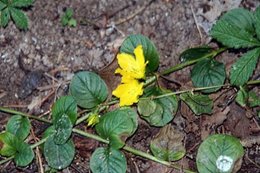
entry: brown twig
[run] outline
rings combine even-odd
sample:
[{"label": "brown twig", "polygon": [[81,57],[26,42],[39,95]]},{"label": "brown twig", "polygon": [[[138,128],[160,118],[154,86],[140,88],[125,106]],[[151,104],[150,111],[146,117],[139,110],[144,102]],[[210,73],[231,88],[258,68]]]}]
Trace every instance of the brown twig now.
[{"label": "brown twig", "polygon": [[[39,149],[38,145],[36,148],[36,149],[35,153],[36,151],[37,160],[39,164],[39,168],[38,168],[40,173],[44,173],[44,171],[42,161],[41,155]],[[39,140],[36,138],[36,137],[34,132],[32,128],[31,131],[31,133],[32,137],[36,144]]]},{"label": "brown twig", "polygon": [[150,0],[150,1],[138,9],[133,13],[125,18],[119,19],[118,21],[114,22],[110,23],[112,24],[107,25],[106,29],[107,28],[108,28],[116,26],[126,22],[130,20],[146,9],[153,1],[154,3],[154,0]]},{"label": "brown twig", "polygon": [[195,23],[197,29],[199,33],[201,42],[202,42],[202,38],[203,39],[201,31],[199,25],[198,27],[197,17],[196,16],[192,5],[190,5],[190,6],[193,16]]},{"label": "brown twig", "polygon": [[246,159],[258,168],[260,169],[260,165],[259,165],[251,159],[249,158],[248,153],[248,151],[245,156],[246,156]]}]

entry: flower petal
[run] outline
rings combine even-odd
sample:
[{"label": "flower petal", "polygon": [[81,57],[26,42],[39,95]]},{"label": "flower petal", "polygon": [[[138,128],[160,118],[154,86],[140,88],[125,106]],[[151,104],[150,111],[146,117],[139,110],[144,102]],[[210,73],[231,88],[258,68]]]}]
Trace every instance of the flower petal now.
[{"label": "flower petal", "polygon": [[120,84],[112,93],[112,94],[120,99],[120,106],[128,106],[134,104],[132,103],[137,103],[138,101],[139,96],[143,94],[143,83],[139,83],[137,80],[133,79],[128,83],[122,84]]}]

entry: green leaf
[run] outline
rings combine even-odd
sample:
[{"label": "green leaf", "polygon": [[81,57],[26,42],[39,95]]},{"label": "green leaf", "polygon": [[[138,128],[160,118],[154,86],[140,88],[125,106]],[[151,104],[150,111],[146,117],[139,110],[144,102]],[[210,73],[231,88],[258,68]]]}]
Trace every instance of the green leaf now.
[{"label": "green leaf", "polygon": [[10,10],[11,16],[16,25],[19,29],[27,29],[28,27],[28,19],[27,17],[22,11],[15,8],[9,8]]},{"label": "green leaf", "polygon": [[254,35],[255,31],[254,30],[255,17],[254,17],[253,13],[252,13],[246,9],[242,8],[238,8],[231,10],[226,13],[222,16],[220,20],[223,20],[227,22],[233,26],[235,26],[242,30],[244,30],[251,34],[252,35]]},{"label": "green leaf", "polygon": [[144,53],[145,60],[148,61],[147,68],[146,66],[146,71],[147,73],[155,71],[158,68],[159,64],[159,55],[155,46],[150,40],[150,39],[145,36],[141,35],[142,34],[138,34],[136,35],[131,35],[127,37],[124,41],[121,46],[120,51],[121,52],[129,54],[134,55],[134,50],[138,45],[142,45]]},{"label": "green leaf", "polygon": [[259,5],[256,9],[254,14],[255,16],[256,21],[255,22],[255,31],[257,35],[258,39],[260,39],[260,7]]},{"label": "green leaf", "polygon": [[253,91],[251,91],[247,94],[249,95],[248,102],[250,107],[253,107],[260,106],[260,97]]},{"label": "green leaf", "polygon": [[17,144],[16,142],[15,147],[17,151],[14,158],[15,163],[19,166],[25,166],[29,165],[32,161],[34,157],[34,153],[32,149],[28,144],[21,141],[17,141]]},{"label": "green leaf", "polygon": [[124,173],[126,172],[127,164],[125,157],[120,151],[111,147],[112,148],[106,148],[100,147],[102,148],[97,148],[92,155],[90,159],[90,168],[93,173]]},{"label": "green leaf", "polygon": [[66,16],[62,16],[61,20],[62,26],[66,26],[67,25],[69,21],[67,17]]},{"label": "green leaf", "polygon": [[19,8],[23,7],[27,7],[33,4],[34,1],[32,0],[12,0],[11,6],[14,7],[19,7]]},{"label": "green leaf", "polygon": [[199,47],[191,48],[186,50],[180,54],[180,61],[183,63],[184,62],[196,60],[202,58],[211,53],[212,53],[213,49],[211,47],[203,46],[204,47]]},{"label": "green leaf", "polygon": [[146,99],[145,100],[141,99],[143,100],[139,100],[138,105],[138,111],[141,115],[147,117],[145,116],[149,116],[155,112],[156,110],[157,105],[156,105],[155,101]]},{"label": "green leaf", "polygon": [[247,91],[242,87],[240,87],[240,90],[238,92],[235,100],[240,106],[245,107],[247,104],[248,98],[249,96]]},{"label": "green leaf", "polygon": [[19,166],[26,166],[30,163],[31,163],[34,157],[34,154],[30,146],[19,139],[11,133],[7,132],[5,132],[0,134],[0,142],[3,145],[0,151],[0,154],[4,156],[14,156],[14,160],[18,167]]},{"label": "green leaf", "polygon": [[15,149],[13,144],[17,137],[16,137],[12,134],[8,132],[4,132],[0,133],[0,155],[8,157],[11,156],[15,155],[16,151],[16,149]]},{"label": "green leaf", "polygon": [[102,138],[110,140],[109,141],[110,145],[114,148],[119,148],[123,147],[126,139],[127,138],[133,134],[136,130],[138,125],[137,118],[137,114],[131,108],[127,107],[122,107],[124,108],[117,109],[111,112],[109,112],[104,115],[100,118],[100,122],[95,126],[97,132]]},{"label": "green leaf", "polygon": [[71,122],[69,118],[66,114],[63,114],[57,122],[55,122],[54,126],[55,130],[54,139],[55,144],[62,144],[66,143],[69,138],[70,138],[72,131],[72,127],[73,127]]},{"label": "green leaf", "polygon": [[241,57],[240,57],[238,61],[235,62],[232,66],[230,74],[230,80],[231,84],[236,85],[238,86],[243,85],[248,81],[251,76],[252,75],[257,63],[260,53],[260,48],[257,48],[250,51],[249,51]]},{"label": "green leaf", "polygon": [[44,145],[44,154],[45,158],[48,163],[49,166],[56,169],[63,169],[69,166],[71,163],[74,157],[75,153],[75,148],[73,143],[72,140],[70,140],[63,144],[59,145],[55,144],[53,137],[54,136],[49,136]]},{"label": "green leaf", "polygon": [[9,4],[9,0],[1,0],[4,4],[8,5]]},{"label": "green leaf", "polygon": [[214,173],[212,172],[226,173],[237,172],[239,168],[239,164],[244,154],[243,146],[240,143],[238,139],[232,136],[227,135],[217,134],[218,135],[213,135],[208,137],[200,146],[198,150],[197,159],[196,157],[196,162],[199,173],[210,172]]},{"label": "green leaf", "polygon": [[[211,59],[204,59],[206,60],[202,60],[197,63],[196,63],[191,72],[191,78],[194,86],[197,87],[207,87],[221,85],[223,85],[224,82],[226,77],[225,68],[224,64],[216,61],[217,60]],[[221,88],[221,87],[203,90],[202,92],[207,93],[215,92]]]},{"label": "green leaf", "polygon": [[108,90],[106,85],[104,81],[96,74],[92,72],[83,71],[76,74],[74,76],[71,82],[70,87],[70,92],[76,101],[78,105],[84,108],[90,109],[95,107],[99,104],[105,101],[108,95]]},{"label": "green leaf", "polygon": [[[0,2],[0,11],[1,11],[8,5],[6,4],[1,1]],[[0,14],[1,14],[1,13],[0,12]]]},{"label": "green leaf", "polygon": [[10,15],[9,8],[5,8],[4,10],[0,11],[0,26],[5,27],[6,27],[10,19]]},{"label": "green leaf", "polygon": [[[147,99],[143,100],[138,103],[138,108],[140,115],[141,113],[141,118],[145,119],[150,125],[160,127],[164,126],[172,120],[177,111],[178,107],[178,101],[175,95],[170,95],[172,96],[168,96],[152,100]],[[145,95],[143,96],[158,96],[164,94],[171,93],[170,91],[166,90],[162,90],[158,88],[149,88],[145,90]],[[150,111],[146,111],[146,109],[150,109],[144,107],[145,103],[147,105],[153,105],[153,107]],[[154,107],[155,104],[155,109]]]},{"label": "green leaf", "polygon": [[65,16],[69,19],[72,18],[73,14],[73,9],[71,8],[67,8],[65,12]]},{"label": "green leaf", "polygon": [[78,22],[74,19],[70,19],[68,22],[68,25],[71,27],[76,27],[77,23]]},{"label": "green leaf", "polygon": [[76,102],[72,96],[63,96],[57,100],[52,108],[52,118],[54,123],[60,119],[60,117],[64,115],[65,114],[69,117],[72,123],[72,124],[76,124],[75,123],[77,119],[77,106]]},{"label": "green leaf", "polygon": [[9,119],[6,127],[6,131],[7,131],[13,134],[20,139],[23,140],[29,135],[30,131],[30,122],[28,118],[20,115],[14,115]]},{"label": "green leaf", "polygon": [[226,21],[224,20],[219,20],[212,28],[211,33],[210,31],[211,36],[220,42],[224,45],[230,48],[248,48],[258,46],[260,46],[260,42],[256,39],[255,39],[253,35],[246,31],[236,26],[232,25]]},{"label": "green leaf", "polygon": [[204,95],[189,93],[184,93],[180,95],[180,97],[191,109],[196,115],[200,115],[204,113],[209,114],[213,113],[212,112],[213,102],[209,97],[208,95]]},{"label": "green leaf", "polygon": [[151,140],[150,147],[153,154],[156,158],[159,158],[163,160],[170,161],[176,161],[180,159],[185,156],[186,151],[184,146],[182,142],[184,138],[184,134],[177,129],[170,125],[167,125],[160,129],[159,133],[155,136],[155,138]]}]

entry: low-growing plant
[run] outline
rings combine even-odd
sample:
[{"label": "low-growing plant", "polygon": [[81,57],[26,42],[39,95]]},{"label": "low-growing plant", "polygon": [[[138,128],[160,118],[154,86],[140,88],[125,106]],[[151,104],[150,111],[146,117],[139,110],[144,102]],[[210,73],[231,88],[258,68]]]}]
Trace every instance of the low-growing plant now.
[{"label": "low-growing plant", "polygon": [[28,7],[32,5],[34,1],[32,0],[0,0],[0,26],[2,27],[6,27],[11,19],[13,20],[16,26],[20,29],[28,29],[28,18],[24,12],[23,13],[22,9]]},{"label": "low-growing plant", "polygon": [[61,20],[62,26],[76,27],[77,23],[76,19],[73,18],[73,9],[71,8],[67,8],[63,15],[61,16]]},{"label": "low-growing plant", "polygon": [[[69,86],[70,95],[59,98],[52,107],[51,120],[41,118],[1,107],[0,111],[15,114],[9,119],[5,131],[0,134],[0,154],[8,158],[0,162],[1,164],[13,158],[17,166],[25,166],[31,163],[34,157],[33,149],[43,143],[42,149],[45,159],[50,167],[60,170],[69,166],[75,157],[75,149],[72,137],[72,132],[83,136],[94,139],[105,144],[95,150],[90,159],[90,170],[95,173],[121,173],[126,172],[127,162],[122,150],[188,173],[196,172],[175,163],[187,154],[183,143],[184,134],[170,123],[176,114],[180,100],[186,104],[198,116],[206,116],[212,114],[213,100],[208,96],[224,87],[230,87],[239,88],[235,101],[244,107],[255,107],[260,105],[260,97],[246,86],[260,84],[260,80],[249,80],[252,75],[260,56],[260,7],[253,13],[241,8],[232,10],[223,15],[212,28],[210,35],[226,47],[216,49],[206,46],[193,48],[186,50],[180,56],[181,63],[167,69],[162,72],[157,71],[159,64],[159,55],[154,44],[146,37],[142,35],[129,35],[121,45],[117,58],[119,66],[114,73],[121,75],[121,82],[112,93],[114,97],[108,99],[109,91],[103,79],[94,72],[82,71],[75,74]],[[196,158],[197,170],[202,173],[211,172],[223,172],[227,173],[236,172],[240,169],[241,163],[244,153],[243,147],[238,139],[230,135],[216,134],[208,137],[200,145]],[[140,151],[125,144],[128,138],[135,134],[138,127],[138,116],[146,121],[149,125],[162,128],[150,144],[151,153]],[[194,88],[173,92],[159,85],[158,78],[194,64],[191,73],[191,78]],[[233,49],[246,48],[247,52],[233,64],[229,75],[227,75],[225,65],[214,58],[229,48]],[[25,142],[30,130],[30,122],[29,118],[38,120],[50,124],[49,128],[45,131],[40,142],[30,145]],[[96,135],[78,129],[76,125],[87,122],[89,126],[95,127]],[[85,115],[79,117],[78,106],[85,111]],[[226,82],[228,77],[230,83]]]}]

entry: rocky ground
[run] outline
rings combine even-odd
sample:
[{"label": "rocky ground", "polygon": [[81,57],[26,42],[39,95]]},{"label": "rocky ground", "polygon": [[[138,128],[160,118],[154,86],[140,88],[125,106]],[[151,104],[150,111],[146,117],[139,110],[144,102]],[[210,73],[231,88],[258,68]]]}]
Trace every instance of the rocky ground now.
[{"label": "rocky ground", "polygon": [[[210,43],[213,46],[217,46],[208,35],[211,26],[222,13],[232,8],[244,7],[253,11],[260,3],[256,0],[215,0],[211,1],[205,0],[146,0],[142,1],[128,0],[72,0],[60,0],[50,1],[36,0],[32,7],[25,9],[30,21],[29,29],[25,31],[18,30],[12,22],[5,28],[0,28],[0,105],[16,109],[37,115],[47,112],[56,98],[67,93],[68,83],[74,73],[80,70],[89,70],[102,73],[105,79],[114,72],[106,66],[112,62],[120,45],[126,36],[139,33],[148,37],[155,43],[160,55],[160,64],[159,71],[179,63],[179,56],[181,52],[188,48]],[[177,124],[186,134],[186,142],[187,156],[178,163],[195,171],[195,157],[198,146],[203,138],[212,133],[230,133],[243,139],[259,134],[259,119],[242,116],[247,112],[232,103],[224,112],[219,109],[214,109],[214,116],[208,117],[195,117],[183,104],[172,124]],[[77,149],[77,155],[72,165],[62,172],[90,172],[88,163],[90,155],[99,144],[94,141],[74,136]],[[126,153],[128,161],[128,172],[145,172],[149,173],[166,172],[176,172],[176,171],[153,162]],[[149,127],[146,123],[140,120],[141,127],[128,143],[133,146],[144,151],[148,151],[150,138],[157,133],[158,129]],[[260,158],[259,145],[249,143],[246,152],[240,172],[259,172]],[[60,18],[66,8],[73,8],[74,16],[78,23],[76,27],[62,27]],[[189,67],[169,75],[170,78],[178,80],[183,88],[191,85]],[[38,172],[37,162],[26,168],[16,168],[12,162],[0,166],[1,172]],[[232,52],[226,52],[217,58],[225,63],[228,70],[238,55]],[[223,91],[224,95],[214,105],[225,103],[232,95],[232,91]],[[0,129],[3,130],[8,118],[6,114],[0,113]],[[34,123],[35,134],[39,133],[44,126],[39,127]],[[31,82],[39,83],[37,88],[27,85]],[[239,126],[233,127],[232,120],[237,120]],[[256,125],[257,133],[249,130]],[[230,121],[223,121],[231,113]],[[165,84],[170,88],[176,88],[171,84]],[[113,87],[113,81],[108,84]],[[212,97],[218,98],[214,94]]]}]

